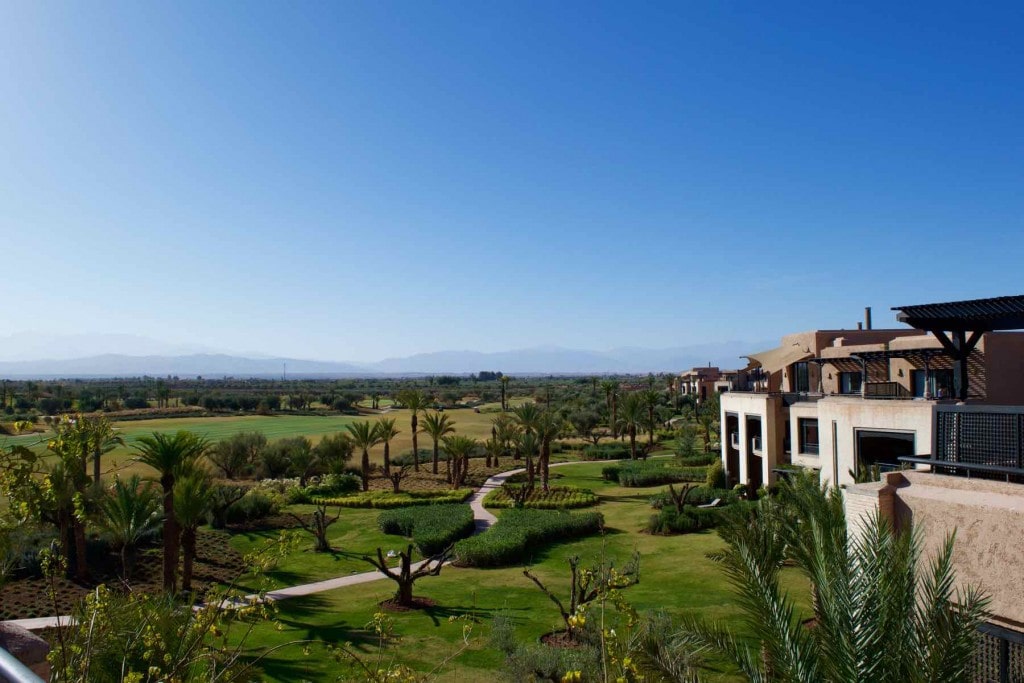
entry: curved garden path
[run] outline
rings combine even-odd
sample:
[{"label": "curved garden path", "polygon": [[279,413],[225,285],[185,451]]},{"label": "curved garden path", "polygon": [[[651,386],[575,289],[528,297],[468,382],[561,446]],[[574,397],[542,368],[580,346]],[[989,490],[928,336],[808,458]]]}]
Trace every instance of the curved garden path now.
[{"label": "curved garden path", "polygon": [[[270,600],[281,600],[309,595],[386,578],[383,574],[374,570],[366,572],[348,575],[311,583],[282,588],[265,593],[263,597]],[[475,526],[475,533],[481,533],[497,521],[497,517],[484,507],[483,500],[488,493],[500,487],[508,477],[525,471],[525,468],[517,468],[490,476],[468,501],[473,511]],[[1,622],[18,625],[29,630],[36,630],[58,626],[61,623],[67,624],[72,617],[66,616],[12,620]],[[589,461],[569,461],[558,463],[551,463],[550,468],[583,463]],[[257,595],[249,595],[247,599],[255,599]],[[614,459],[600,462],[616,462]],[[415,563],[413,567],[418,567],[420,563]]]}]

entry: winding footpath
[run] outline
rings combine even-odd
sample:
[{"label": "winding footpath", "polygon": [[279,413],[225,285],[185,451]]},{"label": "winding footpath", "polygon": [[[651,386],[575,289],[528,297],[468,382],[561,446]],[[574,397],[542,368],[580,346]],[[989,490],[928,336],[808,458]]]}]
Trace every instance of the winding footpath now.
[{"label": "winding footpath", "polygon": [[[287,587],[267,592],[262,598],[275,601],[304,596],[384,579],[384,575],[375,570],[367,572],[352,574],[316,582]],[[486,531],[498,518],[484,507],[483,502],[486,495],[498,488],[511,476],[524,472],[526,468],[518,468],[496,474],[488,478],[480,488],[468,500],[473,512],[476,534]],[[37,630],[69,624],[71,616],[56,616],[4,621],[0,623],[17,625],[29,630]],[[550,464],[551,468],[575,464],[581,464],[582,460]],[[248,595],[245,600],[257,599],[258,595]],[[418,567],[420,563],[415,563],[413,567]],[[603,462],[615,462],[611,460]]]}]

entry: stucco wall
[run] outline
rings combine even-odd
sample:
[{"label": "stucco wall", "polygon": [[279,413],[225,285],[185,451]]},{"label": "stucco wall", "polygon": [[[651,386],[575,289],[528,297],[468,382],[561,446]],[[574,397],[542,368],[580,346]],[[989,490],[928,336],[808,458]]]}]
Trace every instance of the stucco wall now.
[{"label": "stucco wall", "polygon": [[[768,483],[774,481],[774,476],[771,471],[781,460],[783,431],[787,428],[786,411],[780,396],[760,393],[727,392],[721,395],[720,400],[721,411],[720,424],[726,424],[726,413],[736,414],[739,419],[740,470],[739,479],[743,483],[751,479],[746,465],[751,435],[747,430],[747,417],[759,417],[761,421],[762,453],[762,481]],[[729,435],[723,433],[721,452],[723,467],[727,467],[727,449],[726,445]]]},{"label": "stucco wall", "polygon": [[1024,333],[987,333],[983,339],[987,386],[986,397],[987,403],[1007,405],[1024,405]]},{"label": "stucco wall", "polygon": [[898,513],[909,519],[922,533],[927,553],[934,553],[943,544],[947,535],[955,530],[954,561],[960,584],[980,587],[992,597],[990,608],[993,615],[1010,627],[1019,628],[1024,624],[1024,491],[1024,485],[937,475],[925,472],[906,472],[902,474],[906,484],[897,487]]},{"label": "stucco wall", "polygon": [[[789,418],[787,428],[789,429],[791,452],[791,459],[794,464],[817,469],[821,467],[821,461],[825,451],[821,449],[821,444],[819,440],[819,455],[801,453],[799,446],[799,418],[818,418],[817,402],[798,403],[789,406]],[[822,425],[819,419],[819,439],[823,439]]]},{"label": "stucco wall", "polygon": [[[934,404],[930,401],[916,400],[876,400],[837,396],[824,397],[816,403],[821,441],[819,458],[822,480],[840,484],[854,483],[849,471],[857,469],[856,456],[856,430],[890,431],[914,434],[915,440],[914,451],[916,455],[930,455],[932,448],[932,437]],[[836,421],[837,440],[833,442],[831,421]]]}]

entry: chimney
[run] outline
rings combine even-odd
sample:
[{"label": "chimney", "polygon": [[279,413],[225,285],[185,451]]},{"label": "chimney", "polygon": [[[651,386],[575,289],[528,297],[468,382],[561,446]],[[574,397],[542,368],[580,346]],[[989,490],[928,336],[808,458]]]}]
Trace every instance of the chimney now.
[{"label": "chimney", "polygon": [[871,307],[865,307],[865,318],[864,327],[867,331],[872,329],[872,324]]},{"label": "chimney", "polygon": [[858,322],[857,325],[857,330],[863,330],[863,324],[862,322]]}]

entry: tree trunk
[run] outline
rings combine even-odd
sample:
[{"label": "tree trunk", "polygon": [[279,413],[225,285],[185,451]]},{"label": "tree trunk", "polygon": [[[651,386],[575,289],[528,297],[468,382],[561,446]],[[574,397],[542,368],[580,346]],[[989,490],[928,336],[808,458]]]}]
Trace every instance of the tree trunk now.
[{"label": "tree trunk", "polygon": [[549,490],[549,471],[550,445],[549,441],[545,439],[542,443],[540,459],[538,463],[541,475],[542,489],[546,494]]},{"label": "tree trunk", "polygon": [[[439,469],[438,462],[439,464],[439,451],[438,442],[436,439],[433,441],[432,462],[432,473],[436,475]],[[450,473],[449,475],[449,482],[450,480]]]},{"label": "tree trunk", "polygon": [[368,449],[363,448],[362,453],[361,471],[362,487],[363,492],[368,491],[369,477],[370,465]]},{"label": "tree trunk", "polygon": [[613,438],[619,435],[618,429],[617,418],[617,399],[613,394],[611,401],[611,408],[612,428]]},{"label": "tree trunk", "polygon": [[399,581],[398,584],[398,590],[396,594],[396,600],[398,605],[404,607],[413,607],[413,582]]},{"label": "tree trunk", "polygon": [[80,581],[87,581],[89,576],[86,554],[86,545],[85,524],[76,518],[72,519],[72,530],[74,538],[75,552],[75,576]]},{"label": "tree trunk", "polygon": [[100,489],[101,463],[101,453],[98,448],[94,451],[93,458],[93,482],[96,489]]},{"label": "tree trunk", "polygon": [[384,447],[384,462],[383,467],[385,476],[390,476],[390,442],[385,440]]},{"label": "tree trunk", "polygon": [[411,419],[412,437],[413,451],[414,471],[419,472],[418,440],[418,417],[416,413],[414,413]]},{"label": "tree trunk", "polygon": [[196,528],[186,528],[182,530],[181,536],[183,555],[182,586],[182,590],[188,592],[192,590],[191,582],[193,573],[193,567],[196,549]]},{"label": "tree trunk", "polygon": [[655,428],[653,407],[648,410],[649,419],[649,423],[648,444],[650,449],[653,450],[654,442],[654,432]]},{"label": "tree trunk", "polygon": [[634,425],[629,428],[630,447],[631,459],[635,460],[637,459],[636,438],[636,429]]},{"label": "tree trunk", "polygon": [[164,551],[163,564],[163,586],[165,591],[172,593],[176,592],[177,578],[177,568],[179,556],[178,540],[179,536],[179,528],[174,510],[174,498],[173,494],[174,480],[174,475],[166,475],[160,479],[163,490],[163,507],[164,511],[163,540]]},{"label": "tree trunk", "polygon": [[136,547],[126,545],[121,547],[120,555],[122,567],[122,578],[126,583],[130,582],[132,572],[136,558]]}]

